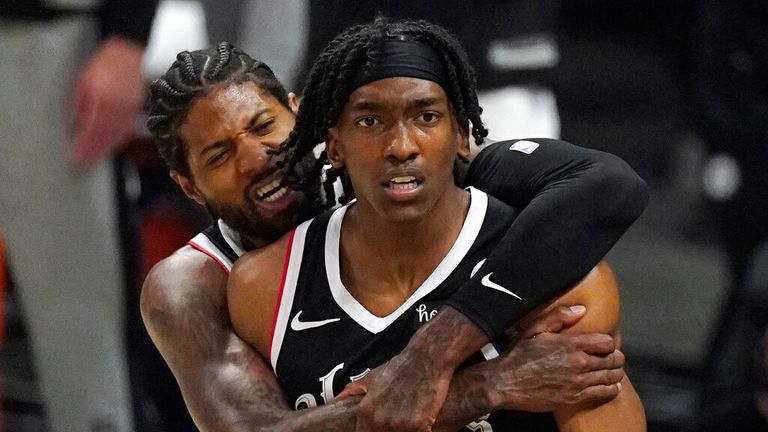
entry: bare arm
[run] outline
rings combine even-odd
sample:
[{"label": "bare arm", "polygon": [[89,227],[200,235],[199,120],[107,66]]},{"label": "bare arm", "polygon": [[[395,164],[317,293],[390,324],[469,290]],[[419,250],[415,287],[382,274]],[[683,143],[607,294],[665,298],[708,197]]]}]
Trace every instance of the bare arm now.
[{"label": "bare arm", "polygon": [[[605,262],[601,262],[572,290],[557,300],[553,306],[578,303],[587,305],[588,309],[585,317],[573,326],[564,330],[564,334],[574,334],[592,332],[613,334],[619,349],[621,344],[619,329],[619,300],[618,287],[612,271]],[[624,376],[621,391],[616,398],[604,404],[596,405],[592,403],[579,404],[555,411],[555,417],[562,432],[601,431],[645,432],[646,425],[643,406],[628,377]]]},{"label": "bare arm", "polygon": [[282,396],[282,392],[263,358],[234,333],[227,312],[225,294],[227,275],[209,258],[187,246],[155,266],[145,281],[141,297],[141,308],[143,319],[151,337],[173,372],[179,384],[187,406],[197,426],[204,431],[228,431],[253,430],[250,425],[272,420],[290,408]]}]

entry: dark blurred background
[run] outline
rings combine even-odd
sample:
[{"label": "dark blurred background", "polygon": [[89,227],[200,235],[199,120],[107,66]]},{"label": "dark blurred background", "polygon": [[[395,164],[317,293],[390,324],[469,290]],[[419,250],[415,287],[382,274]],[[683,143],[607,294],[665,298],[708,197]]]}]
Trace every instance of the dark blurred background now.
[{"label": "dark blurred background", "polygon": [[[554,119],[546,120],[540,133],[613,153],[625,159],[651,186],[651,201],[648,209],[607,257],[619,279],[622,297],[622,332],[629,373],[645,405],[650,431],[768,431],[759,403],[766,381],[765,336],[768,298],[768,255],[764,240],[768,237],[768,176],[765,166],[768,161],[768,2],[715,0],[630,1],[584,0],[575,3],[550,0],[489,1],[449,0],[439,2],[310,0],[304,7],[308,28],[295,64],[305,64],[291,78],[299,84],[312,58],[333,36],[352,23],[369,21],[378,10],[390,17],[427,18],[457,33],[472,57],[484,95],[512,87],[554,106]],[[187,431],[189,426],[172,380],[144,332],[137,309],[138,288],[147,269],[194,235],[206,222],[206,217],[176,189],[148,139],[138,139],[115,162],[121,175],[121,224],[127,257],[126,278],[132,288],[126,295],[131,372],[138,431]],[[4,431],[45,431],[45,414],[38,398],[23,322],[14,303],[12,269],[4,293],[5,336],[0,347],[0,396]],[[527,114],[486,106],[498,118],[552,115],[551,109],[534,109]],[[502,139],[525,137],[538,132],[508,132],[498,135],[491,123],[491,137]],[[180,47],[160,61],[166,69],[177,50],[199,48],[182,40]],[[193,1],[168,0],[161,8],[188,7]],[[209,27],[202,39],[218,40],[217,29]],[[164,22],[183,19],[165,10]],[[280,7],[278,1],[261,3],[260,8]],[[291,38],[291,34],[280,32],[274,38]],[[259,55],[247,43],[242,49]]]}]

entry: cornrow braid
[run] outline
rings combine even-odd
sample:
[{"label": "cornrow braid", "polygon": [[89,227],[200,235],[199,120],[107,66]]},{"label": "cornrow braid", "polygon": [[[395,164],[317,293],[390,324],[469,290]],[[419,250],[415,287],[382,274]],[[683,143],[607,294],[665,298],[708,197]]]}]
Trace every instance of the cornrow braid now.
[{"label": "cornrow braid", "polygon": [[254,59],[227,42],[222,42],[217,45],[206,49],[179,53],[176,60],[165,74],[151,84],[150,114],[146,124],[157,144],[159,152],[170,168],[190,178],[191,176],[187,160],[186,147],[178,133],[178,127],[182,124],[191,105],[199,97],[205,95],[213,89],[225,85],[250,81],[255,83],[268,92],[285,106],[289,107],[288,94],[270,68],[264,63]]},{"label": "cornrow braid", "polygon": [[[349,96],[355,89],[356,81],[360,71],[368,71],[376,64],[382,45],[387,38],[402,38],[420,41],[430,46],[437,53],[446,71],[447,81],[444,88],[460,123],[470,122],[476,143],[481,144],[488,133],[481,119],[482,109],[479,105],[476,93],[476,78],[467,56],[457,39],[445,29],[425,21],[408,21],[388,22],[384,17],[377,17],[372,23],[350,27],[334,39],[317,58],[307,79],[295,127],[289,138],[275,153],[284,153],[287,160],[294,165],[301,161],[306,161],[306,156],[323,140],[328,129],[334,126]],[[313,166],[306,181],[316,181],[325,168],[324,189],[328,207],[335,203],[332,182],[342,174],[332,168],[327,170],[329,163],[326,153],[322,153]]]}]

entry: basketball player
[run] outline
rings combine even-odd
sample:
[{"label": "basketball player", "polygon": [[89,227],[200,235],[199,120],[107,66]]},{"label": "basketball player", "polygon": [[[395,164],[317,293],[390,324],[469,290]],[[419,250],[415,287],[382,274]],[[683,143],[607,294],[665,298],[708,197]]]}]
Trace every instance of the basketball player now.
[{"label": "basketball player", "polygon": [[[149,125],[172,169],[172,175],[188,195],[222,218],[212,227],[152,270],[142,292],[142,311],[151,336],[175,373],[191,412],[201,430],[236,430],[295,415],[285,404],[276,381],[260,356],[234,334],[227,315],[225,294],[226,278],[232,261],[243,252],[269,243],[294,223],[304,194],[291,174],[284,183],[273,183],[287,172],[276,164],[266,149],[278,147],[293,126],[294,96],[286,94],[265,64],[256,62],[225,43],[213,49],[180,54],[178,62],[153,86],[153,115]],[[521,177],[506,177],[494,188],[510,199],[525,201],[537,195],[517,220],[518,225],[529,213],[533,222],[550,217],[555,202],[573,209],[576,229],[561,227],[554,228],[563,240],[563,247],[585,261],[575,267],[589,269],[641,212],[646,197],[642,182],[620,161],[609,155],[578,148],[558,141],[543,140],[540,148],[530,154],[505,150],[485,158],[490,162],[501,156]],[[561,393],[530,385],[530,400],[540,400],[539,410],[546,404],[565,404],[583,399],[571,398],[581,377],[572,370],[560,373]],[[599,241],[585,253],[575,252],[589,242],[580,235],[590,230]],[[607,212],[584,216],[595,208],[594,197],[600,195]],[[552,200],[552,186],[557,184],[560,201]],[[569,309],[563,308],[564,320],[573,320]],[[528,253],[535,256],[534,245],[529,241]],[[594,393],[584,392],[584,398],[595,398]],[[566,267],[564,279],[574,270]],[[547,285],[532,278],[531,284]],[[561,391],[572,384],[573,392]],[[511,230],[513,236],[521,236],[519,231]]]},{"label": "basketball player", "polygon": [[[375,24],[352,27],[332,41],[319,57],[310,75],[294,134],[283,150],[295,161],[300,160],[320,142],[334,140],[342,141],[348,146],[357,140],[377,139],[388,144],[380,149],[388,164],[373,164],[359,175],[371,181],[379,181],[379,189],[366,183],[366,192],[378,196],[385,190],[424,191],[424,172],[390,169],[398,163],[405,167],[419,164],[421,147],[413,142],[425,137],[434,118],[446,120],[444,115],[435,115],[424,108],[440,98],[433,94],[421,94],[415,100],[362,98],[354,103],[347,98],[362,85],[392,77],[408,77],[436,83],[450,103],[450,111],[466,136],[471,131],[476,141],[481,142],[486,134],[479,116],[472,71],[458,42],[442,28],[421,22],[388,26],[380,19]],[[533,294],[509,289],[520,286],[516,280],[502,281],[497,275],[503,263],[490,255],[481,273],[472,272],[479,284],[454,290],[446,301],[447,307],[428,324],[419,330],[397,357],[373,373],[358,419],[358,428],[423,430],[434,422],[446,395],[452,373],[469,354],[488,340],[497,340],[505,325],[502,310],[514,309],[511,305]],[[427,277],[440,261],[419,266],[422,251],[430,251],[426,244],[400,244],[391,250],[410,259],[393,268],[381,264],[392,258],[392,252],[370,240],[375,234],[359,235],[351,240],[356,247],[347,246],[356,265],[342,266],[344,276],[362,285],[370,278],[379,299],[363,308],[351,300],[357,297],[329,278],[335,302],[347,308],[342,313],[363,316],[381,302],[391,302],[389,313],[405,305],[419,289],[419,276]],[[237,332],[249,342],[263,343],[264,331],[247,320],[238,321],[234,312],[243,303],[230,297],[230,310]],[[615,332],[617,310],[608,307],[604,314],[594,315],[598,327]],[[632,390],[620,404],[642,417],[642,406]],[[386,267],[397,275],[406,274],[406,280],[396,280],[395,287],[386,287],[387,275],[375,271]],[[360,116],[351,120],[346,129],[335,129],[351,104],[352,113]],[[380,226],[378,232],[387,232],[387,239],[398,238],[392,231],[409,232],[398,225],[388,231]],[[609,409],[588,418],[608,420],[616,418]],[[380,203],[373,201],[366,216],[383,211]],[[431,209],[436,201],[417,202],[421,212]],[[379,92],[399,94],[406,88],[385,88]],[[402,297],[386,298],[389,289],[399,290]],[[230,290],[230,294],[241,289],[246,293],[240,300],[249,298],[247,285]],[[368,266],[357,262],[357,253],[369,258]],[[408,147],[403,156],[392,153],[400,145]],[[270,340],[266,345],[274,357],[275,340]],[[457,166],[468,157],[466,152],[459,152]],[[328,160],[321,157],[316,166],[317,173]],[[367,363],[380,364],[381,358],[366,358]],[[356,294],[366,296],[372,288],[366,287]],[[502,243],[498,249],[513,250],[512,245]],[[427,111],[427,116],[420,124],[417,115]],[[355,182],[348,190],[361,193]],[[364,126],[370,134],[354,133]],[[420,233],[430,233],[427,227],[419,225]],[[331,181],[340,171],[335,170],[328,174]],[[407,193],[393,192],[401,201]],[[337,246],[326,246],[326,256]],[[330,260],[325,264],[334,270],[335,264]],[[449,220],[444,213],[437,221]],[[404,237],[417,238],[417,232]],[[359,218],[356,227],[364,226]],[[254,286],[263,286],[265,279]],[[367,339],[369,344],[382,345]],[[553,262],[545,257],[548,266]],[[485,336],[478,328],[486,329]]]}]

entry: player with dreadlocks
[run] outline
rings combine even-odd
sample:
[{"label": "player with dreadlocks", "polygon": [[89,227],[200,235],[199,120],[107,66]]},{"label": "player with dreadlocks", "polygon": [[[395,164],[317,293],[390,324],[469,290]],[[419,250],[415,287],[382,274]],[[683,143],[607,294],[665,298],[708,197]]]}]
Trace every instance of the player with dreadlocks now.
[{"label": "player with dreadlocks", "polygon": [[[305,163],[298,163],[290,172],[273,153],[293,128],[296,97],[286,92],[268,68],[225,42],[211,49],[181,53],[166,74],[152,85],[152,108],[149,125],[174,179],[191,198],[208,208],[216,220],[214,224],[151,271],[142,290],[142,315],[153,339],[176,376],[188,406],[200,430],[228,431],[269,426],[279,429],[300,424],[329,431],[328,413],[343,425],[354,425],[355,404],[348,402],[311,416],[296,416],[262,357],[234,334],[227,311],[225,289],[231,263],[243,252],[262,246],[300,220],[294,210],[313,212],[315,194],[298,187],[296,178],[312,178],[302,173]],[[536,230],[534,222],[554,218],[551,210],[565,206],[574,211],[573,222],[545,229],[563,239],[562,247],[580,262],[570,267],[557,266],[539,271],[547,274],[563,272],[557,286],[565,286],[572,272],[587,271],[641,212],[644,193],[643,184],[625,164],[613,156],[546,139],[535,153],[484,151],[476,163],[479,171],[500,175],[489,163],[499,159],[518,176],[503,176],[491,189],[522,207],[530,200],[513,227],[528,217],[528,226]],[[519,382],[506,396],[518,394],[517,409],[541,410],[588,400],[603,400],[606,396],[572,365],[581,350],[573,350],[558,363],[548,355],[562,348],[540,338],[528,345],[521,345],[502,357],[496,367],[510,371],[520,364],[552,366],[546,376],[561,392]],[[542,322],[543,330],[555,331],[563,322],[572,323],[584,313],[562,307]],[[524,255],[535,256],[542,253],[539,243],[525,245],[519,238],[521,231],[512,230],[504,240],[515,241]],[[594,196],[608,204],[605,213],[582,216],[596,206]],[[308,152],[300,161],[314,164],[314,158]],[[551,200],[553,186],[558,185],[557,200]],[[318,188],[319,178],[306,186]],[[470,177],[483,184],[485,176]],[[572,233],[592,233],[581,237]],[[527,268],[524,275],[537,269]]]},{"label": "player with dreadlocks", "polygon": [[[329,125],[334,123],[346,99],[361,76],[360,71],[370,71],[375,61],[379,47],[383,40],[394,37],[422,40],[435,50],[446,70],[447,81],[445,90],[451,100],[457,115],[462,122],[470,121],[475,144],[481,145],[488,133],[481,119],[482,108],[478,104],[474,71],[458,41],[443,28],[424,21],[390,24],[383,18],[377,18],[372,25],[360,25],[349,28],[334,39],[316,60],[311,71],[302,97],[303,105],[312,108],[300,110],[297,119],[297,126],[286,144],[280,151],[291,153],[294,164],[304,160],[317,144],[324,142],[324,135]],[[324,154],[317,161],[308,179],[316,178],[328,162]],[[325,182],[325,189],[328,194],[333,194],[333,182],[339,173],[331,169]],[[342,202],[349,199],[340,198]]]},{"label": "player with dreadlocks", "polygon": [[[515,254],[514,244],[498,245],[502,232],[492,232],[515,219],[514,211],[491,200],[486,208],[487,195],[473,189],[471,194],[456,187],[456,165],[467,161],[469,128],[478,142],[485,137],[474,87],[474,75],[458,42],[443,29],[422,21],[390,23],[378,18],[373,24],[353,27],[332,41],[312,67],[294,132],[278,153],[287,154],[294,165],[304,160],[323,139],[328,146],[311,171],[316,179],[325,164],[333,166],[328,181],[342,172],[357,200],[340,209],[308,221],[277,242],[247,255],[234,267],[228,290],[229,311],[236,332],[269,359],[290,400],[298,407],[312,407],[331,400],[346,383],[359,381],[365,374],[365,382],[346,393],[364,392],[357,423],[359,430],[430,430],[442,409],[455,368],[489,341],[503,343],[504,331],[534,308],[554,298],[562,288],[554,283],[544,288],[501,276]],[[625,390],[612,402],[594,410],[581,407],[557,412],[559,425],[569,430],[609,430],[622,418],[624,430],[643,430],[642,407],[626,377],[622,382]],[[617,334],[618,312],[615,293],[597,299],[587,282],[566,298],[609,303],[573,328]],[[552,418],[502,417],[468,427],[519,425],[554,426]],[[531,154],[547,140],[498,143],[487,156],[515,150]],[[559,266],[557,253],[542,257],[532,266],[548,268]],[[595,285],[611,286],[606,268],[598,267]],[[558,250],[559,239],[538,239]],[[497,176],[508,167],[490,165]],[[503,408],[490,403],[488,410]],[[477,252],[490,246],[493,252]],[[474,220],[475,211],[485,215]],[[492,356],[493,347],[483,350]]]}]

